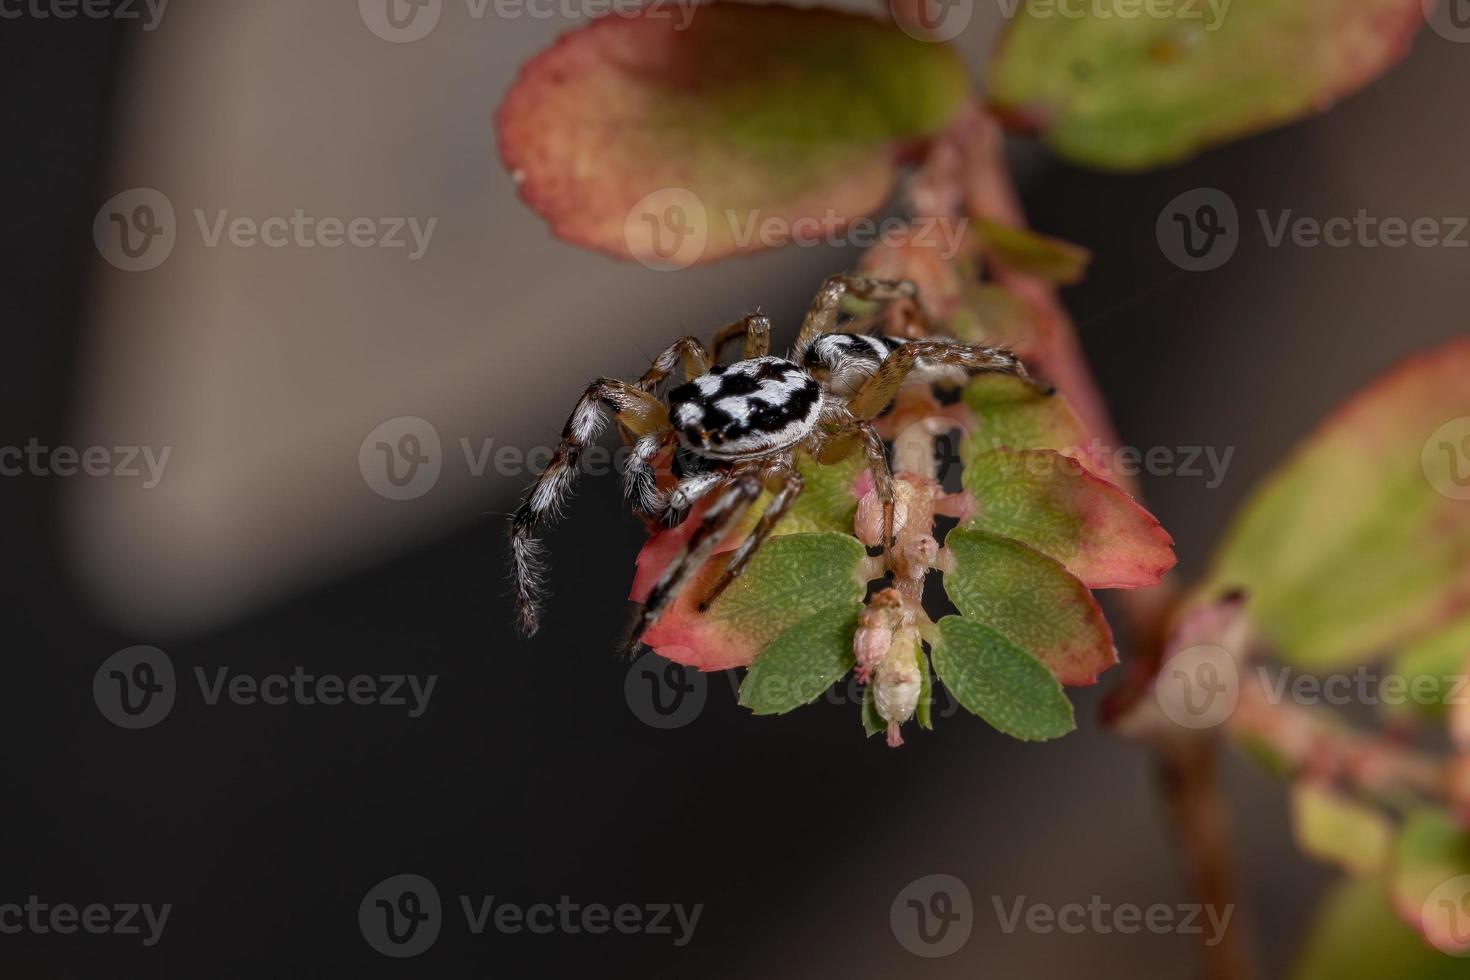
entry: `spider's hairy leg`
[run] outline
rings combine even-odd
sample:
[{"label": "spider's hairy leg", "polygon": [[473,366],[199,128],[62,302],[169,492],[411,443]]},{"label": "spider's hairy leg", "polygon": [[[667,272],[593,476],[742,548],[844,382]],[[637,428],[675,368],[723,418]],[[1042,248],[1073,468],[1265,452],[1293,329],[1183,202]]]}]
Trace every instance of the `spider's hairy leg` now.
[{"label": "spider's hairy leg", "polygon": [[716,332],[712,338],[709,346],[712,362],[718,363],[725,344],[743,338],[743,348],[742,359],[749,359],[769,354],[771,322],[768,317],[758,312],[747,315],[737,322],[727,325]]},{"label": "spider's hairy leg", "polygon": [[687,336],[675,341],[655,358],[650,367],[638,381],[635,387],[646,392],[651,392],[662,381],[672,375],[682,362],[684,380],[687,381],[707,373],[710,365],[710,356],[704,345],[695,337]]},{"label": "spider's hairy leg", "polygon": [[671,525],[679,523],[687,514],[691,507],[717,486],[728,481],[729,477],[728,473],[720,471],[693,474],[685,478],[679,483],[662,503],[661,520]]},{"label": "spider's hairy leg", "polygon": [[848,405],[857,419],[872,419],[882,412],[894,398],[911,371],[921,363],[960,367],[974,373],[1001,373],[1015,376],[1045,395],[1053,395],[1054,389],[1036,380],[1018,357],[1004,348],[939,341],[912,341],[887,356],[870,379],[861,386]]},{"label": "spider's hairy leg", "polygon": [[657,520],[665,508],[665,495],[658,489],[655,463],[664,451],[675,444],[676,436],[672,429],[664,429],[651,432],[637,439],[628,458],[623,476],[624,494],[637,514],[646,520]]},{"label": "spider's hairy leg", "polygon": [[532,635],[538,627],[544,588],[544,550],[538,534],[544,524],[557,515],[576,478],[576,469],[582,450],[600,432],[609,411],[622,426],[640,438],[668,428],[667,412],[660,401],[624,381],[603,378],[591,383],[578,401],[564,427],[561,440],[549,462],[510,521],[509,534],[511,546],[519,627],[524,635]]},{"label": "spider's hairy leg", "polygon": [[747,473],[736,477],[734,481],[700,517],[700,522],[681,551],[670,563],[649,593],[627,642],[625,652],[631,655],[638,650],[642,636],[677,598],[693,576],[703,565],[719,542],[741,518],[750,504],[762,492],[762,483],[756,475]]},{"label": "spider's hairy leg", "polygon": [[882,280],[854,274],[838,274],[828,278],[815,297],[804,320],[796,342],[795,350],[801,351],[820,334],[832,332],[836,325],[842,300],[846,294],[865,299],[880,300],[917,297],[917,286],[910,280]]},{"label": "spider's hairy leg", "polygon": [[700,602],[698,608],[701,613],[705,612],[743,570],[769,536],[775,526],[787,512],[804,486],[804,480],[793,467],[782,473],[783,483],[763,513],[755,528],[737,550],[719,579]]}]

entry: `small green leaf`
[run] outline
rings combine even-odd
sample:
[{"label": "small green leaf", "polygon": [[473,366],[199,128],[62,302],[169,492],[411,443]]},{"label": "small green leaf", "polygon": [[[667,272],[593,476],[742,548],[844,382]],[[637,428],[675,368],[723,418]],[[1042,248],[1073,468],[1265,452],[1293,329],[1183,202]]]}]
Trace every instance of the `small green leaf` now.
[{"label": "small green leaf", "polygon": [[996,631],[952,615],[939,621],[940,641],[933,650],[934,670],[960,704],[1005,734],[1024,740],[1045,740],[1059,737],[1075,729],[1072,707],[1055,677],[1035,658]]},{"label": "small green leaf", "polygon": [[[856,480],[867,467],[866,459],[862,451],[855,451],[842,460],[823,465],[805,454],[797,454],[797,468],[806,483],[788,512],[772,531],[774,535],[828,531],[852,535],[858,499],[853,491]],[[751,510],[758,515],[770,499],[768,494],[758,500]]]},{"label": "small green leaf", "polygon": [[560,38],[525,64],[495,116],[499,152],[527,204],[550,223],[553,233],[576,244],[669,270],[783,243],[766,227],[831,232],[882,207],[896,181],[902,147],[938,133],[967,101],[969,86],[963,62],[952,46],[916,41],[891,23],[851,13],[768,4],[718,2],[700,6],[687,20],[647,6],[633,15],[600,17]]},{"label": "small green leaf", "polygon": [[1381,978],[1395,980],[1466,980],[1470,975],[1470,961],[1449,957],[1429,947],[1417,933],[1393,913],[1380,884],[1363,880],[1344,880],[1331,889],[1321,903],[1289,975],[1289,980],[1349,980],[1353,978]]},{"label": "small green leaf", "polygon": [[1395,852],[1395,865],[1390,891],[1393,907],[1404,920],[1417,928],[1437,949],[1470,951],[1470,835],[1444,811],[1426,808],[1411,812],[1403,825]]},{"label": "small green leaf", "polygon": [[915,718],[921,729],[932,730],[932,681],[929,663],[921,644],[916,644],[915,652],[920,676],[920,696],[916,707]]},{"label": "small green leaf", "polygon": [[1013,538],[1062,563],[1071,573],[1091,588],[1132,588],[1155,585],[1175,563],[1172,539],[1153,517],[1120,488],[1090,473],[1076,460],[1048,449],[1019,451],[1005,449],[973,454],[961,473],[964,487],[972,496],[977,510],[962,526]]},{"label": "small green leaf", "polygon": [[697,610],[698,597],[705,595],[732,555],[728,552],[713,556],[671,609],[645,634],[644,641],[665,658],[709,671],[749,665],[766,645],[788,629],[818,612],[835,607],[846,609],[860,601],[867,590],[862,571],[867,552],[852,535],[821,533],[787,535],[769,539],[742,574],[704,614]]},{"label": "small green leaf", "polygon": [[962,614],[1001,633],[1046,665],[1064,685],[1084,685],[1094,683],[1099,673],[1118,662],[1111,632],[1092,594],[1058,562],[1015,541],[982,531],[955,528],[944,544],[953,565],[943,576],[944,589]]},{"label": "small green leaf", "polygon": [[1470,695],[1470,689],[1467,685],[1467,667],[1470,663],[1470,617],[1465,617],[1407,647],[1393,659],[1393,673],[1404,678],[1406,696],[1401,704],[1384,704],[1385,710],[1394,716],[1412,712],[1431,717],[1444,716],[1447,698],[1463,699]]},{"label": "small green leaf", "polygon": [[1087,430],[1061,395],[1045,396],[1018,379],[1004,375],[979,375],[966,385],[962,393],[962,401],[974,417],[975,425],[962,445],[961,458],[967,464],[974,455],[1002,448],[1017,450],[1050,449],[1081,457],[1086,457]]},{"label": "small green leaf", "polygon": [[749,669],[740,688],[739,701],[758,715],[781,714],[815,700],[852,669],[854,663],[853,636],[861,606],[854,602],[849,606],[834,606],[805,619],[778,635],[758,656]]},{"label": "small green leaf", "polygon": [[1437,630],[1462,615],[1470,600],[1470,502],[1459,483],[1470,460],[1470,340],[1462,339],[1406,362],[1338,408],[1246,502],[1223,541],[1199,597],[1205,600],[1242,588],[1249,597],[1249,614],[1283,659],[1310,668],[1348,665]]},{"label": "small green leaf", "polygon": [[1019,127],[1036,130],[1060,154],[1076,162],[1105,169],[1140,169],[1180,160],[1208,146],[1282,124],[1317,112],[1377,77],[1402,55],[1423,18],[1419,0],[1253,0],[1249,3],[1179,1],[1166,5],[1172,16],[1121,17],[1107,7],[1077,5],[1078,17],[1059,16],[1050,0],[1027,0],[1010,23],[990,64],[988,90],[996,110]]},{"label": "small green leaf", "polygon": [[887,724],[877,710],[874,683],[863,684],[863,695],[861,712],[863,725],[866,735],[870,737],[874,735],[886,732]]},{"label": "small green leaf", "polygon": [[1064,241],[1021,228],[1016,228],[990,221],[982,220],[977,223],[979,233],[986,249],[1003,263],[1016,271],[1061,284],[1071,284],[1080,280],[1091,258],[1088,250]]},{"label": "small green leaf", "polygon": [[1299,846],[1307,853],[1319,859],[1336,864],[1351,873],[1360,876],[1375,876],[1386,868],[1392,843],[1393,829],[1388,819],[1382,812],[1333,790],[1308,782],[1297,782],[1292,789],[1292,813],[1294,834]]}]

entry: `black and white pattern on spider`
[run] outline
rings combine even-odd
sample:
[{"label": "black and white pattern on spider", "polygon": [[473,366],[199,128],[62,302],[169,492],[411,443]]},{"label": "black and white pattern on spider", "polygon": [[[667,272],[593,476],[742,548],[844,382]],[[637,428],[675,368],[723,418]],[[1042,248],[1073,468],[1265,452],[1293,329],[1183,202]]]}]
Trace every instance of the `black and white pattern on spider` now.
[{"label": "black and white pattern on spider", "polygon": [[716,460],[755,456],[786,448],[806,437],[817,423],[823,397],[819,384],[791,361],[766,355],[727,366],[716,365],[706,374],[668,392],[670,419],[683,447]]},{"label": "black and white pattern on spider", "polygon": [[[821,381],[828,392],[841,397],[850,397],[877,372],[880,365],[891,354],[911,342],[901,338],[860,334],[833,333],[818,336],[803,350],[797,350],[796,355],[803,368]],[[962,384],[969,373],[964,367],[933,358],[919,358],[910,370],[909,378],[929,384]],[[946,338],[936,338],[928,343],[958,343]]]},{"label": "black and white pattern on spider", "polygon": [[[628,640],[628,652],[635,652],[642,636],[676,598],[765,489],[771,491],[770,502],[699,604],[704,610],[738,577],[804,487],[794,459],[797,451],[828,462],[855,448],[865,454],[885,517],[884,552],[892,539],[893,485],[886,448],[872,421],[888,407],[905,381],[992,372],[1014,375],[1049,395],[1014,354],[1004,349],[945,340],[911,341],[834,332],[845,295],[879,301],[917,298],[914,283],[840,274],[827,279],[810,307],[789,360],[769,355],[770,321],[753,313],[717,332],[708,348],[695,337],[680,338],[663,351],[636,383],[601,377],[587,387],[563,429],[558,448],[510,522],[509,532],[519,626],[528,636],[538,628],[545,597],[545,564],[540,532],[559,513],[575,479],[579,457],[610,415],[634,447],[624,474],[625,491],[636,511],[650,523],[682,520],[699,500],[710,499],[684,546],[652,588]],[[661,486],[655,466],[672,449],[698,465],[679,466],[676,486]],[[719,364],[723,346],[742,341],[743,359],[726,367]],[[661,399],[655,394],[682,366],[683,382]]]}]

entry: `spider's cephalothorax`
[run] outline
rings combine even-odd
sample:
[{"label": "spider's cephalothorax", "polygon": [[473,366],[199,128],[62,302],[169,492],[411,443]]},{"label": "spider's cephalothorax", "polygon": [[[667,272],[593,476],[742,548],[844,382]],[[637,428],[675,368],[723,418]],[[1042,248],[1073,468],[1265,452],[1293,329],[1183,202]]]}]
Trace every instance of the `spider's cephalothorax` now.
[{"label": "spider's cephalothorax", "polygon": [[[865,452],[885,514],[885,548],[891,536],[893,489],[885,447],[872,422],[889,404],[906,379],[943,380],[978,372],[1010,373],[1036,385],[1022,362],[1007,350],[946,340],[906,340],[834,332],[844,295],[876,300],[916,297],[913,283],[844,275],[829,277],[808,311],[790,359],[769,356],[769,319],[754,313],[717,332],[708,349],[694,337],[681,338],[664,351],[636,383],[600,378],[587,388],[568,419],[555,454],[510,522],[519,627],[529,635],[539,626],[544,573],[538,530],[559,508],[572,485],[581,451],[599,433],[609,411],[634,447],[624,474],[625,489],[638,512],[651,523],[682,520],[695,503],[715,492],[684,547],[651,589],[628,643],[630,651],[700,569],[715,547],[764,489],[773,490],[772,500],[700,604],[705,609],[743,570],[803,487],[793,457],[797,450],[823,460],[857,445]],[[697,463],[672,488],[660,488],[655,467],[670,448],[692,455]],[[718,363],[724,345],[742,339],[745,358],[727,366]],[[684,381],[660,400],[654,392],[682,365]]]}]

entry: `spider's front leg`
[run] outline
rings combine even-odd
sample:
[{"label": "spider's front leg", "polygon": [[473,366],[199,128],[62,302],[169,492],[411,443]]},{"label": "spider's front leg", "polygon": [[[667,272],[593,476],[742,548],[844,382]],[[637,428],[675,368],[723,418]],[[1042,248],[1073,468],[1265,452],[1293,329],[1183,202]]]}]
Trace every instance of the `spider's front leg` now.
[{"label": "spider's front leg", "polygon": [[695,337],[687,336],[675,341],[655,358],[650,367],[635,385],[643,392],[652,392],[660,382],[669,377],[682,362],[683,374],[686,381],[707,373],[711,362],[709,353],[701,342]]},{"label": "spider's front leg", "polygon": [[882,280],[855,274],[840,274],[829,277],[822,286],[805,317],[795,345],[797,351],[803,350],[820,334],[832,332],[836,325],[842,300],[848,294],[859,298],[880,300],[917,297],[917,286],[909,280]]},{"label": "spider's front leg", "polygon": [[905,344],[887,356],[872,377],[859,388],[848,405],[855,418],[866,420],[875,418],[891,403],[912,370],[922,364],[960,367],[973,373],[1002,373],[1017,377],[1044,395],[1052,395],[1055,389],[1036,380],[1018,357],[1004,348],[939,341],[914,341]]},{"label": "spider's front leg", "polygon": [[751,472],[739,475],[700,517],[700,522],[678,555],[673,559],[650,591],[626,644],[625,651],[631,655],[637,651],[642,636],[677,598],[723,538],[740,519],[762,490],[761,480]]},{"label": "spider's front leg", "polygon": [[764,356],[769,353],[771,324],[769,318],[759,312],[746,315],[740,320],[722,328],[715,333],[709,345],[712,362],[718,363],[725,345],[738,339],[743,339],[743,360]]},{"label": "spider's front leg", "polygon": [[706,612],[713,603],[743,570],[769,536],[776,525],[787,512],[804,487],[804,480],[794,467],[781,472],[782,484],[751,533],[737,550],[720,577],[698,605],[700,613]]},{"label": "spider's front leg", "polygon": [[567,421],[554,454],[511,519],[509,529],[518,620],[522,633],[529,636],[537,631],[544,594],[545,560],[539,532],[559,512],[575,480],[581,452],[599,433],[605,421],[605,413],[611,413],[621,425],[642,441],[670,427],[663,403],[629,383],[603,377],[588,386]]}]

